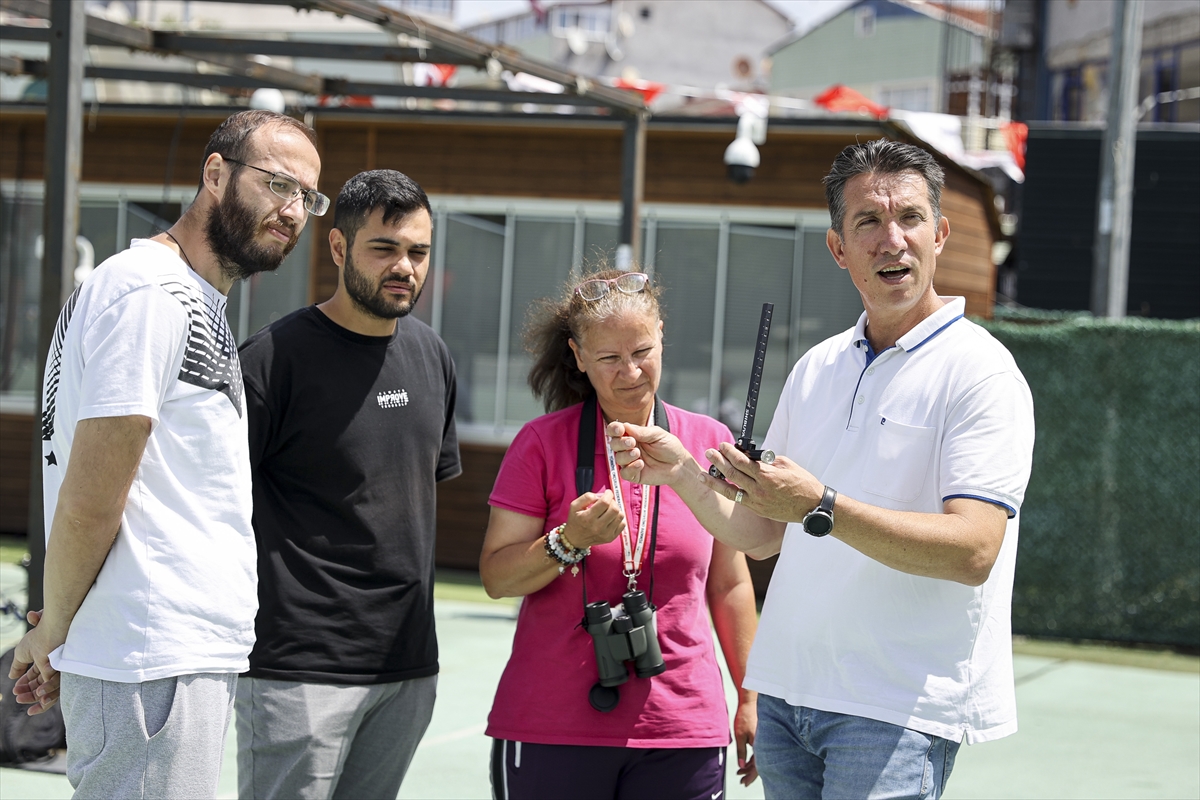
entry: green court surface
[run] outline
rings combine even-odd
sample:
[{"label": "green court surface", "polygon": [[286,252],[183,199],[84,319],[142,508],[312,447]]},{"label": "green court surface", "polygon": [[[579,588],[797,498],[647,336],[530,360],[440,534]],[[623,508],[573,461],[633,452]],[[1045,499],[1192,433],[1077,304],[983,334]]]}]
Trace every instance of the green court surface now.
[{"label": "green court surface", "polygon": [[[1020,730],[1016,735],[996,742],[961,749],[945,796],[953,800],[972,798],[1200,798],[1200,659],[1162,653],[1017,641],[1015,661]],[[491,601],[464,576],[444,575],[436,590],[441,670],[434,716],[402,788],[399,798],[490,798],[488,766],[490,743],[483,733],[494,690],[507,658],[515,625],[515,603]],[[70,798],[71,790],[65,776],[0,768],[0,799]],[[235,738],[231,729],[218,797],[236,798]],[[736,783],[731,767],[726,798],[763,798],[760,781],[745,789]],[[7,596],[24,580],[7,565],[0,565],[0,582]],[[7,649],[12,640],[6,635],[0,645]],[[733,689],[726,681],[732,709]]]}]

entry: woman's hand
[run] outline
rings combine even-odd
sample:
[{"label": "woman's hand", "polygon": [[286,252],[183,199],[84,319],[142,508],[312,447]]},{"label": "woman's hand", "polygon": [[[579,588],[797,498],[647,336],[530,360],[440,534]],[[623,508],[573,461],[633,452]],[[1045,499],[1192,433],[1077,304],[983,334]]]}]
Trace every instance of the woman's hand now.
[{"label": "woman's hand", "polygon": [[606,489],[603,493],[597,494],[589,492],[582,495],[572,501],[563,533],[571,546],[577,549],[585,549],[594,545],[605,544],[614,540],[626,527],[624,512],[611,489]]},{"label": "woman's hand", "polygon": [[[492,598],[524,596],[540,590],[559,577],[562,565],[547,554],[545,547],[546,518],[537,518],[493,506],[480,557],[480,575],[485,589]],[[569,545],[581,549],[609,542],[617,537],[625,527],[624,515],[610,489],[602,493],[585,493],[571,503],[564,531]]]}]

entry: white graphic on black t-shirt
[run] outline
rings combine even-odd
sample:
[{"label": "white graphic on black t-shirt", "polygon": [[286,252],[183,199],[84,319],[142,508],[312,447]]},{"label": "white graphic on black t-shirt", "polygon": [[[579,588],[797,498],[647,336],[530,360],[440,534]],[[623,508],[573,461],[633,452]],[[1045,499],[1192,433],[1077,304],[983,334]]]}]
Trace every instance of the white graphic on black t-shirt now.
[{"label": "white graphic on black t-shirt", "polygon": [[407,391],[403,389],[386,391],[377,393],[377,399],[378,405],[382,408],[394,408],[406,406],[409,402],[409,397]]},{"label": "white graphic on black t-shirt", "polygon": [[[220,392],[229,398],[240,418],[242,414],[242,375],[232,334],[223,311],[206,296],[191,286],[175,281],[164,281],[161,286],[180,302],[188,313],[187,347],[178,379],[186,383]],[[41,432],[43,441],[50,441],[54,431],[57,392],[60,380],[62,351],[67,329],[71,320],[81,288],[74,291],[60,312],[48,356],[48,367],[44,390]],[[51,452],[46,458],[50,464],[57,463]]]}]

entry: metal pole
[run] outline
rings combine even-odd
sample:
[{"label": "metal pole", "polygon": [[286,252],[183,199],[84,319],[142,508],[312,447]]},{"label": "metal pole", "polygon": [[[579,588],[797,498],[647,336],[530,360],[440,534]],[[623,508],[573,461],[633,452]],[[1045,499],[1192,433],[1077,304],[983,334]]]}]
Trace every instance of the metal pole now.
[{"label": "metal pole", "polygon": [[712,350],[708,399],[708,415],[716,419],[720,419],[720,411],[723,370],[723,353],[728,283],[728,265],[730,222],[727,214],[722,212],[719,227],[716,280],[716,290],[713,321]]},{"label": "metal pole", "polygon": [[950,16],[952,9],[952,0],[948,0],[945,7],[945,16],[942,22],[943,26],[940,59],[940,109],[942,113],[949,113],[949,107],[951,90],[949,49],[951,40],[951,29]]},{"label": "metal pole", "polygon": [[1094,315],[1117,319],[1124,318],[1127,306],[1129,253],[1132,217],[1132,203],[1143,10],[1143,0],[1115,0],[1112,49],[1109,71],[1110,96],[1107,123],[1102,139],[1099,189],[1097,207],[1091,306]]},{"label": "metal pole", "polygon": [[[85,15],[83,2],[55,2],[50,4],[50,56],[48,64],[48,89],[45,123],[45,186],[43,212],[43,251],[38,324],[37,377],[42,375],[60,309],[74,288],[74,271],[77,261],[75,242],[78,231],[82,124],[83,109],[81,96],[84,68]],[[42,480],[41,394],[39,390],[35,396],[27,535],[31,558],[29,572],[28,603],[30,609],[40,609],[44,606],[43,584],[45,549]]]},{"label": "metal pole", "polygon": [[507,210],[502,255],[502,271],[500,297],[500,312],[497,353],[496,393],[494,403],[494,431],[499,436],[506,424],[507,412],[507,392],[509,379],[510,339],[511,341],[513,283],[515,267],[515,230],[516,214],[511,207]]},{"label": "metal pole", "polygon": [[645,139],[645,116],[639,113],[628,117],[625,122],[623,135],[621,197],[622,208],[616,264],[618,269],[630,269],[636,254],[640,251],[640,240],[641,236],[640,217],[644,183]]}]

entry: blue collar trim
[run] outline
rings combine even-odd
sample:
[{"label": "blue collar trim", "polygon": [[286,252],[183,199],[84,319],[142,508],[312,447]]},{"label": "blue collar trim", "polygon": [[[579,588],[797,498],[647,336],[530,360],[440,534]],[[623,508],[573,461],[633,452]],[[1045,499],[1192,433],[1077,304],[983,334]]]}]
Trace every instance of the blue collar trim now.
[{"label": "blue collar trim", "polygon": [[947,329],[948,327],[964,317],[960,314],[947,322],[911,348],[906,348],[906,352],[911,353],[915,352],[921,347]]}]

